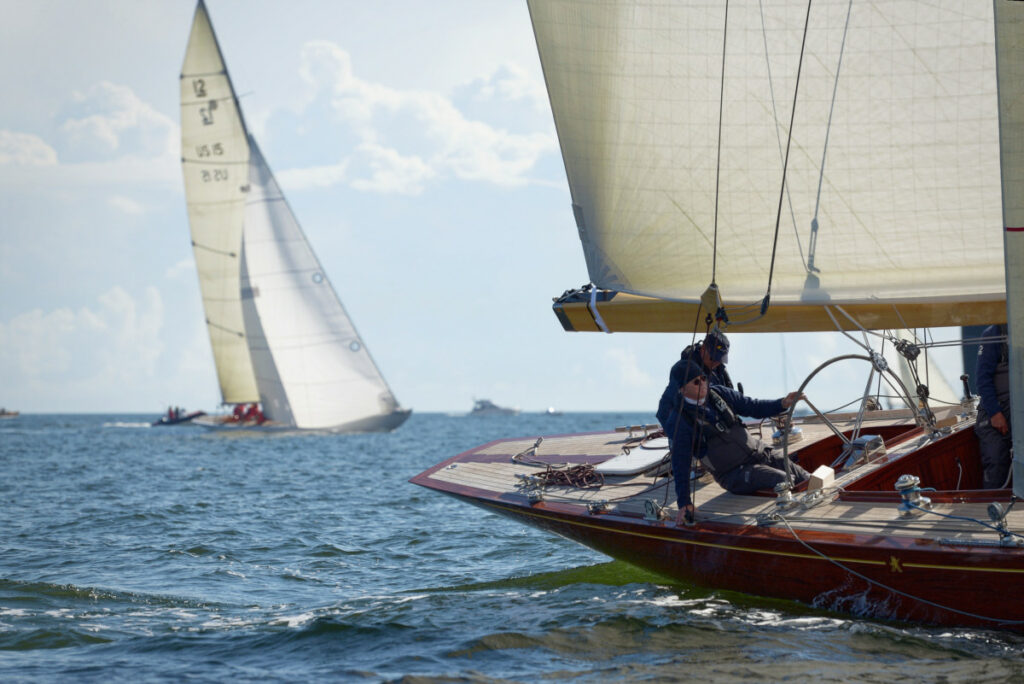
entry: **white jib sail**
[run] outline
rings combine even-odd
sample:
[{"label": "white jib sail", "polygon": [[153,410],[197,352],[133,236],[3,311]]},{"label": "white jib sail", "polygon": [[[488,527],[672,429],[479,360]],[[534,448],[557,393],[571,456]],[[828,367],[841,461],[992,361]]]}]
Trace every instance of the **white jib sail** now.
[{"label": "white jib sail", "polygon": [[[759,301],[767,284],[808,0],[732,0],[729,5],[723,82],[724,2],[529,0],[529,6],[591,280],[600,287],[656,297],[695,301],[711,281],[718,177],[717,284],[730,301]],[[862,2],[826,0],[812,4],[800,79],[772,291],[772,302],[959,301],[1000,297],[1003,289],[999,204],[998,137],[991,2],[958,0]],[[718,160],[719,108],[723,99],[720,168]]]},{"label": "white jib sail", "polygon": [[250,189],[245,210],[244,261],[242,289],[247,333],[265,415],[276,422],[300,428],[333,428],[392,413],[398,405],[353,325],[310,246],[254,140],[250,137]]},{"label": "white jib sail", "polygon": [[245,333],[240,295],[240,268],[243,226],[249,170],[249,149],[246,130],[228,74],[204,4],[200,2],[196,9],[180,80],[181,94],[182,161],[189,221],[203,304],[223,401],[227,403],[256,402],[259,398]]}]

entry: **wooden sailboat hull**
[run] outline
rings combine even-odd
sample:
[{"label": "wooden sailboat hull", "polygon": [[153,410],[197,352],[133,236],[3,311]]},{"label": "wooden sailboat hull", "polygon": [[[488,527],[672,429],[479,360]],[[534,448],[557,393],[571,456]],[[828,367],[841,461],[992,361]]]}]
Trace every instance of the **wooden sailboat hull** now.
[{"label": "wooden sailboat hull", "polygon": [[[923,515],[903,517],[898,510],[899,498],[892,490],[857,490],[855,480],[846,481],[851,490],[815,507],[778,512],[774,497],[729,495],[712,482],[704,484],[697,497],[701,512],[696,527],[675,526],[673,505],[661,519],[644,519],[644,500],[665,501],[666,483],[606,479],[602,488],[577,491],[575,502],[569,489],[547,489],[538,497],[520,487],[502,488],[500,482],[519,481],[540,466],[510,463],[510,458],[532,444],[532,439],[497,441],[459,455],[416,476],[411,481],[588,546],[600,552],[680,581],[712,588],[799,601],[815,607],[872,617],[940,625],[1024,630],[1024,601],[1019,597],[1024,581],[1024,547],[999,547],[999,535],[977,523]],[[557,442],[548,461],[593,465],[608,457],[592,446],[600,440],[620,448],[623,442],[621,433],[546,438],[537,453],[545,453],[544,443]],[[1009,501],[1009,491],[960,490],[934,494],[937,510],[948,508],[965,517],[988,522],[983,509],[993,500]],[[885,471],[919,472],[915,459],[929,455],[912,448],[861,474],[870,487],[888,477]],[[951,463],[973,467],[965,453],[974,437],[968,427],[929,444],[927,450],[940,449],[950,454]],[[603,511],[589,511],[586,504],[611,499],[623,490],[628,493]],[[1007,520],[1012,530],[1024,528],[1024,517],[1013,511]],[[757,515],[779,513],[771,524],[758,524]],[[961,484],[973,482],[960,472]]]},{"label": "wooden sailboat hull", "polygon": [[234,431],[243,430],[263,431],[300,430],[339,433],[355,433],[388,432],[395,430],[405,422],[412,413],[412,409],[399,409],[390,413],[371,416],[337,426],[331,426],[320,428],[300,428],[271,420],[267,420],[261,423],[251,420],[244,421],[232,420],[230,416],[206,416],[198,418],[194,423],[209,429]]}]

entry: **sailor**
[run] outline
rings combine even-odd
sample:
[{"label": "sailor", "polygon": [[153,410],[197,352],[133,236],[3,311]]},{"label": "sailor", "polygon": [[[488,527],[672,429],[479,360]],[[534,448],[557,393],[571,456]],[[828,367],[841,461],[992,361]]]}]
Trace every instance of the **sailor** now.
[{"label": "sailor", "polygon": [[[695,511],[690,495],[691,460],[699,460],[705,465],[719,485],[734,494],[749,494],[762,489],[770,489],[787,479],[782,455],[775,453],[759,439],[749,433],[739,416],[766,418],[780,414],[802,398],[802,392],[792,392],[778,400],[762,400],[749,398],[724,385],[709,386],[707,377],[697,365],[691,364],[685,367],[681,376],[683,383],[669,414],[661,423],[669,440],[679,512],[676,523],[693,523]],[[809,473],[797,464],[789,462],[795,485],[809,478]]]},{"label": "sailor", "polygon": [[983,474],[983,488],[988,489],[1003,488],[1007,483],[1011,462],[1010,397],[1008,367],[1008,345],[1006,340],[1007,330],[1006,325],[992,325],[983,330],[982,337],[992,339],[980,344],[975,373],[980,402],[975,429],[979,442],[979,448]]},{"label": "sailor", "polygon": [[733,384],[726,368],[730,343],[725,334],[717,329],[711,329],[703,340],[687,347],[681,353],[680,360],[675,363],[671,369],[668,383],[660,400],[657,415],[660,422],[664,424],[676,401],[680,388],[683,384],[683,376],[689,366],[694,365],[709,379],[709,384],[733,388]]}]

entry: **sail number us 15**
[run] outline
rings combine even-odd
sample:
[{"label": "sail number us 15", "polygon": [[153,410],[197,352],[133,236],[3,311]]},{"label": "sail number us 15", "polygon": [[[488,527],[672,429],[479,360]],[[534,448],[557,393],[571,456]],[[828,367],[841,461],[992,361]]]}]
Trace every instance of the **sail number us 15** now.
[{"label": "sail number us 15", "polygon": [[[196,156],[200,159],[208,159],[224,156],[224,146],[220,141],[207,144],[196,145]],[[229,180],[228,168],[200,169],[200,177],[203,182],[221,182]],[[203,125],[208,126],[214,124],[214,113],[218,107],[216,99],[210,99],[205,106],[200,107],[197,112]],[[200,98],[207,97],[206,85],[204,79],[192,79],[192,85],[195,95]]]}]

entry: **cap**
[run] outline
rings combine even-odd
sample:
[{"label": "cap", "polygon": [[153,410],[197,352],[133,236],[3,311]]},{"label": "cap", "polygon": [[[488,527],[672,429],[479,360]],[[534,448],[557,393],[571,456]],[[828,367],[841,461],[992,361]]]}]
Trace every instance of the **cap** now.
[{"label": "cap", "polygon": [[680,378],[680,387],[692,381],[698,377],[706,377],[706,372],[702,367],[696,363],[691,362],[686,364]]},{"label": "cap", "polygon": [[730,344],[728,339],[725,334],[719,330],[711,330],[704,339],[704,346],[708,351],[711,359],[723,363],[728,363],[728,355]]}]

